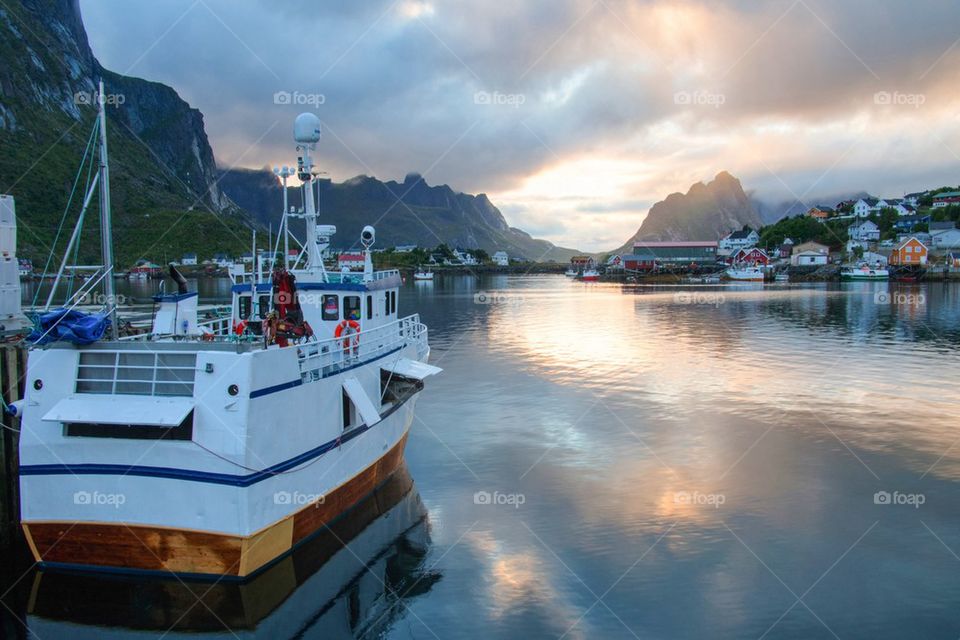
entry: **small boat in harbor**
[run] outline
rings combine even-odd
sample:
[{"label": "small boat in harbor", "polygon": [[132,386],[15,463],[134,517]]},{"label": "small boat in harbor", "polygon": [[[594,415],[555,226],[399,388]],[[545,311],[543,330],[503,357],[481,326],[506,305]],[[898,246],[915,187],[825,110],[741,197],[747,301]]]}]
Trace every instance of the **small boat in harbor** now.
[{"label": "small boat in harbor", "polygon": [[590,268],[585,270],[581,276],[581,280],[585,282],[594,282],[599,281],[600,276],[599,272],[595,269]]},{"label": "small boat in harbor", "polygon": [[415,281],[432,281],[434,278],[434,273],[431,271],[425,271],[418,268],[416,272],[412,275]]},{"label": "small boat in harbor", "polygon": [[776,283],[788,283],[790,280],[789,274],[785,272],[781,273],[777,273],[774,279]]},{"label": "small boat in harbor", "polygon": [[759,266],[734,265],[725,270],[725,274],[728,279],[739,282],[764,282],[764,272]]},{"label": "small boat in harbor", "polygon": [[578,272],[571,268],[568,268],[565,272],[564,276],[571,278],[575,278],[578,274]]},{"label": "small boat in harbor", "polygon": [[[371,253],[376,231],[370,225],[362,229],[363,272],[329,272],[321,259],[337,229],[318,223],[312,183],[316,175],[312,154],[320,138],[320,119],[312,113],[300,114],[294,124],[298,178],[304,183],[302,212],[295,215],[305,224],[307,242],[300,257],[275,264],[266,278],[258,261],[250,271],[233,270],[229,312],[206,320],[198,317],[198,294],[175,269],[170,269],[179,291],[157,295],[149,331],[121,338],[114,294],[106,118],[101,100],[93,136],[100,159],[93,158],[100,190],[102,266],[74,296],[81,298],[103,281],[104,303],[99,313],[83,314],[73,306],[39,315],[27,366],[25,398],[11,408],[21,418],[20,481],[23,533],[40,567],[241,580],[249,579],[325,528],[400,470],[417,399],[427,377],[442,370],[429,364],[428,330],[417,314],[401,317],[397,313],[401,276],[398,270],[374,271]],[[287,211],[281,223],[283,239],[289,238]],[[72,252],[72,243],[64,253],[64,264]]]},{"label": "small boat in harbor", "polygon": [[885,281],[889,279],[889,270],[880,266],[871,266],[866,263],[862,262],[854,266],[847,266],[841,269],[841,280],[846,281],[876,280]]}]

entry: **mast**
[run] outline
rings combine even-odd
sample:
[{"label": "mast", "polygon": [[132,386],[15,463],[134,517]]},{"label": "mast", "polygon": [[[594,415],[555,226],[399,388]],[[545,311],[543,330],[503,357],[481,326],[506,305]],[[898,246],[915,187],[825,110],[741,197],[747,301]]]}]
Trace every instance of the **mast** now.
[{"label": "mast", "polygon": [[100,171],[101,177],[99,181],[100,199],[102,255],[105,272],[104,289],[111,322],[110,329],[110,336],[112,340],[118,340],[118,332],[113,271],[114,265],[112,237],[108,154],[106,124],[104,85],[101,78],[99,84],[99,92],[97,96],[100,140]]},{"label": "mast", "polygon": [[306,225],[306,246],[308,262],[307,269],[324,282],[328,279],[322,259],[323,251],[329,246],[330,238],[336,231],[336,227],[332,225],[318,225],[313,189],[314,180],[312,152],[320,138],[320,119],[313,113],[302,113],[296,119],[294,125],[294,135],[298,151],[297,176],[302,183],[304,207],[303,215]]}]

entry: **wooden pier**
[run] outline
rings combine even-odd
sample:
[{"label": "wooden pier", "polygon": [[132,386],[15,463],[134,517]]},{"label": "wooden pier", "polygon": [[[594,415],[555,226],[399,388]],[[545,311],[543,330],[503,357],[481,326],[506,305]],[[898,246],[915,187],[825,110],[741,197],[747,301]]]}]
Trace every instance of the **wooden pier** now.
[{"label": "wooden pier", "polygon": [[[11,417],[5,411],[0,419],[0,497],[0,548],[7,548],[20,539],[19,520],[19,488],[18,455],[20,419]],[[0,394],[7,405],[21,398],[23,391],[23,377],[26,366],[27,351],[18,344],[7,343],[0,345]]]}]

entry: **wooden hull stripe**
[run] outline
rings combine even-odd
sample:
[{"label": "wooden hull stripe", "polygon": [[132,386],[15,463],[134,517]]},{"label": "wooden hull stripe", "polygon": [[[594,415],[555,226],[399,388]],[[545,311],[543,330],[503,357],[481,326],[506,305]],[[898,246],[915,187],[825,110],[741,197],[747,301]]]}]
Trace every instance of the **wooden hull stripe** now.
[{"label": "wooden hull stripe", "polygon": [[289,554],[348,512],[390,479],[401,466],[407,438],[406,434],[392,449],[349,481],[329,493],[323,503],[308,506],[247,537],[137,525],[52,522],[23,522],[24,532],[33,543],[31,548],[38,563],[45,568],[73,571],[88,571],[133,575],[168,575],[174,572],[179,578],[200,580],[219,579],[248,580]]},{"label": "wooden hull stripe", "polygon": [[119,475],[183,480],[211,484],[216,484],[240,487],[247,487],[292,469],[321,456],[333,449],[343,445],[373,428],[402,407],[415,395],[394,406],[381,416],[381,421],[371,426],[364,424],[355,427],[338,438],[260,471],[245,475],[223,474],[196,470],[161,467],[116,465],[112,464],[59,464],[25,465],[20,467],[20,476],[83,475]]}]

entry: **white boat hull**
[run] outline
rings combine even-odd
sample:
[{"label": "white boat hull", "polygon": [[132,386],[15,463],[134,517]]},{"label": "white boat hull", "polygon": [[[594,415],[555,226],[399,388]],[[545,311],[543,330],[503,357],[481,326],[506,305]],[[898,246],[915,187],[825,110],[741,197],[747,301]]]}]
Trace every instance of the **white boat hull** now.
[{"label": "white boat hull", "polygon": [[[380,349],[368,335],[369,353],[336,364],[338,353],[300,360],[301,346],[236,353],[237,349],[198,351],[192,397],[175,399],[140,395],[112,396],[129,405],[137,401],[159,413],[181,401],[191,403],[193,419],[191,439],[182,441],[70,436],[58,418],[75,404],[106,402],[94,394],[74,393],[75,378],[62,372],[77,371],[80,348],[53,348],[32,352],[27,378],[43,381],[42,388],[28,387],[21,437],[22,522],[36,560],[49,566],[80,565],[118,571],[128,570],[247,577],[289,551],[384,482],[400,466],[418,390],[396,403],[380,404],[382,370],[402,360],[425,362],[429,352],[425,339],[403,340],[398,347]],[[356,414],[354,427],[343,429],[343,399],[348,387],[356,394],[360,388],[378,411],[381,419],[366,421]],[[166,343],[147,343],[143,352],[152,354]],[[107,422],[111,416],[89,417],[89,421]],[[110,354],[111,342],[99,351]]]}]

